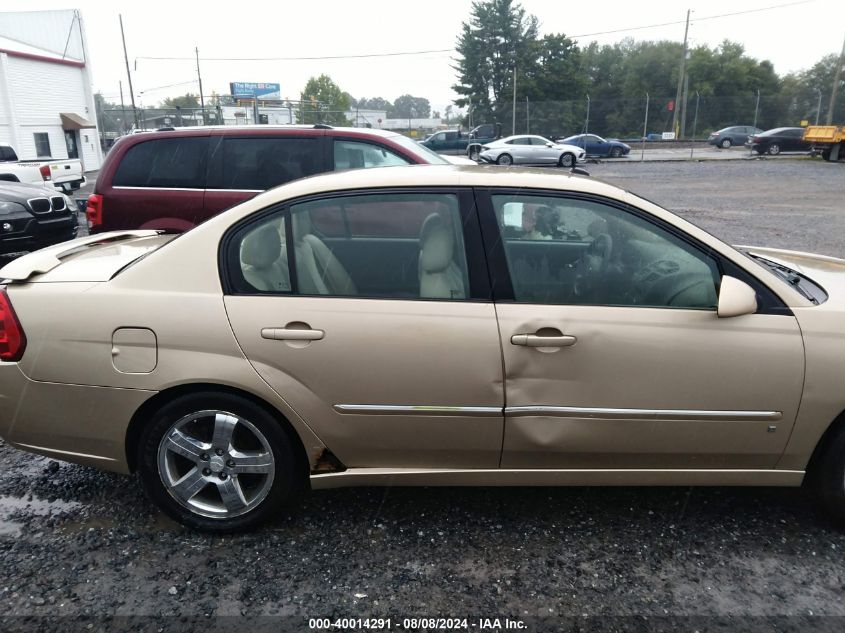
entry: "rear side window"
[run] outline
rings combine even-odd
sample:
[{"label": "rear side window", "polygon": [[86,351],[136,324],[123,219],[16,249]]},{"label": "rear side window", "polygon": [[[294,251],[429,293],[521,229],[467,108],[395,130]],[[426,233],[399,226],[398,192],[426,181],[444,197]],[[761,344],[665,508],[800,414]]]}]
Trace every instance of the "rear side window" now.
[{"label": "rear side window", "polygon": [[320,141],[316,138],[227,138],[222,139],[222,174],[209,184],[209,188],[218,189],[251,190],[262,191],[296,179],[322,172],[320,156]]},{"label": "rear side window", "polygon": [[207,137],[184,137],[151,140],[139,143],[130,148],[124,156],[114,176],[113,186],[204,189],[206,169],[208,141]]}]

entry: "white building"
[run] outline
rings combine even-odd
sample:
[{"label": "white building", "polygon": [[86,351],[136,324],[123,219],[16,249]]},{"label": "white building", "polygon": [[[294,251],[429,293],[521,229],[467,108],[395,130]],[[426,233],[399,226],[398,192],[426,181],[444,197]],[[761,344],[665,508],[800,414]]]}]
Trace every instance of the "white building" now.
[{"label": "white building", "polygon": [[88,54],[81,15],[77,10],[53,11],[0,13],[0,143],[10,144],[22,160],[49,157],[55,159],[80,158],[85,172],[100,169],[102,158],[90,70],[90,58]]}]

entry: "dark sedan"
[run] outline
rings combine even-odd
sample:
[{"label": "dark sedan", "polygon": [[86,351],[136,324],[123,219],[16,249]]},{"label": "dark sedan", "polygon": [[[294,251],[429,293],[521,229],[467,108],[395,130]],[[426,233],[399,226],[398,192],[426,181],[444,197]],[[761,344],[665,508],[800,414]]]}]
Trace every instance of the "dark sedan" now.
[{"label": "dark sedan", "polygon": [[0,253],[4,254],[35,250],[61,242],[76,238],[78,230],[77,207],[67,196],[56,191],[35,186],[4,181],[0,183]]},{"label": "dark sedan", "polygon": [[754,135],[762,133],[764,130],[751,126],[730,126],[709,134],[708,143],[719,148],[727,149],[734,145],[742,146],[747,143],[749,138]]},{"label": "dark sedan", "polygon": [[592,134],[581,134],[567,137],[557,142],[583,147],[588,157],[608,157],[617,158],[629,154],[631,148],[626,144],[615,139],[605,139],[599,136]]},{"label": "dark sedan", "polygon": [[760,154],[778,155],[783,152],[810,152],[812,144],[803,140],[804,128],[798,127],[783,127],[769,130],[751,137],[748,142],[752,150]]}]

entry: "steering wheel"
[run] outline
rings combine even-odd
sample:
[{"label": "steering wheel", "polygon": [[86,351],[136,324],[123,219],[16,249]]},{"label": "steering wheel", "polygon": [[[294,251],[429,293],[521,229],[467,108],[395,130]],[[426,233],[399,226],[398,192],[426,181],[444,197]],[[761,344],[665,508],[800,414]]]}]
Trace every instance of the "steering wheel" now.
[{"label": "steering wheel", "polygon": [[613,251],[613,239],[608,233],[601,233],[596,235],[580,259],[574,285],[574,292],[576,296],[584,298],[590,296],[596,286],[596,280],[608,269],[611,255]]}]

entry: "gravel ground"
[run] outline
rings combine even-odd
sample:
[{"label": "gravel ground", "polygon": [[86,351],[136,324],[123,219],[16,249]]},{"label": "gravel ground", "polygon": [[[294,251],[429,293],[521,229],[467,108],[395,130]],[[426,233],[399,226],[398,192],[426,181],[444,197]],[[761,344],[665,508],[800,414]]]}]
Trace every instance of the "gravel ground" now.
[{"label": "gravel ground", "polygon": [[[315,492],[294,511],[255,533],[233,537],[211,537],[189,532],[160,515],[141,493],[139,481],[18,452],[0,443],[0,630],[226,630],[308,631],[308,617],[391,617],[471,616],[470,629],[482,630],[480,618],[522,619],[526,630],[716,630],[725,631],[842,630],[845,626],[845,534],[826,523],[800,489],[633,488],[593,489],[356,489]],[[842,193],[845,166],[802,160],[717,163],[602,164],[589,167],[595,176],[631,189],[691,219],[729,242],[791,247],[845,257]]]}]

